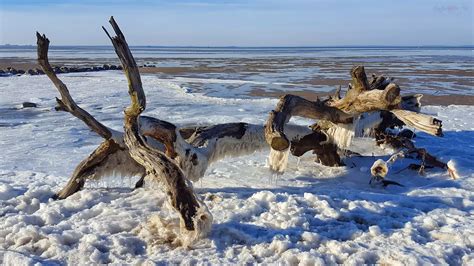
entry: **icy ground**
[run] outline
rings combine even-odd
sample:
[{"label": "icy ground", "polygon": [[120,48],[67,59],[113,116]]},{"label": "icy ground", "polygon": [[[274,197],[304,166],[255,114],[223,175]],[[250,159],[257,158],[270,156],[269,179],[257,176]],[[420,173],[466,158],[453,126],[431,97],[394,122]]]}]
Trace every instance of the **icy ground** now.
[{"label": "icy ground", "polygon": [[[267,150],[239,158],[227,159],[212,166],[202,181],[195,183],[195,188],[215,217],[211,235],[189,249],[171,246],[163,236],[167,232],[161,222],[176,223],[176,215],[164,202],[164,195],[157,186],[152,184],[143,189],[131,190],[136,178],[111,177],[99,182],[89,182],[86,189],[65,200],[53,201],[48,199],[65,184],[77,163],[91,152],[101,140],[69,113],[54,111],[56,91],[44,75],[1,78],[0,86],[0,264],[25,265],[37,263],[138,263],[153,264],[161,262],[210,263],[276,263],[309,265],[342,263],[349,264],[371,263],[388,264],[473,264],[474,230],[474,106],[424,107],[424,111],[443,120],[445,138],[437,138],[418,132],[417,145],[427,149],[444,160],[454,159],[461,176],[460,180],[450,180],[444,170],[430,170],[423,177],[409,170],[394,174],[408,163],[399,160],[392,169],[388,177],[401,183],[406,187],[372,187],[368,185],[370,164],[388,152],[375,147],[371,141],[361,140],[354,145],[368,157],[346,160],[348,167],[330,168],[315,164],[311,156],[303,157],[300,162],[291,157],[288,171],[276,180],[269,173],[266,166]],[[177,80],[166,80],[144,75],[143,80],[149,105],[146,114],[178,124],[204,124],[242,121],[262,124],[276,103],[276,99],[240,99],[225,97],[209,97],[180,86]],[[128,103],[126,81],[122,74],[115,72],[61,75],[76,101],[101,121],[116,129],[122,129],[122,110]],[[18,109],[23,100],[39,103],[39,108]],[[300,118],[294,123],[305,123]]]}]

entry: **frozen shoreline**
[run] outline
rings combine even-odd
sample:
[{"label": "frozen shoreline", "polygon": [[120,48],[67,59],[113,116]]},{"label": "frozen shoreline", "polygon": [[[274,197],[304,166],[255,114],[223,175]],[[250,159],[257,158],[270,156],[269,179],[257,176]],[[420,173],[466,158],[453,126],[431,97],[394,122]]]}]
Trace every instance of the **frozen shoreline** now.
[{"label": "frozen shoreline", "polygon": [[[52,201],[48,198],[66,182],[76,164],[101,141],[79,121],[67,113],[54,111],[56,91],[45,76],[3,78],[0,87],[0,141],[2,148],[0,155],[0,261],[4,264],[21,262],[118,263],[155,263],[168,261],[190,263],[317,263],[321,264],[400,263],[404,264],[429,263],[469,264],[473,262],[474,207],[474,122],[468,118],[474,116],[474,106],[426,106],[422,110],[443,119],[444,138],[435,138],[419,132],[417,143],[445,161],[452,159],[456,161],[461,176],[460,180],[450,180],[444,171],[429,170],[425,177],[407,170],[389,177],[404,184],[405,188],[391,187],[385,189],[368,186],[368,165],[387,152],[363,142],[356,143],[366,157],[350,159],[357,167],[328,168],[315,164],[311,156],[304,156],[299,163],[291,157],[289,170],[275,182],[266,168],[266,151],[247,156],[222,161],[212,166],[201,183],[196,183],[195,188],[215,217],[210,237],[201,241],[191,250],[169,247],[154,229],[160,219],[176,218],[168,208],[163,193],[154,185],[131,192],[132,178],[109,178],[104,181],[88,184],[86,189],[63,201]],[[265,98],[209,97],[178,81],[145,74],[143,81],[149,102],[146,114],[179,124],[204,124],[242,121],[261,125],[278,100]],[[110,127],[122,129],[122,112],[128,101],[125,77],[117,71],[82,74],[68,74],[61,77],[69,87],[73,96],[80,105]],[[39,103],[39,109],[15,109],[23,100]],[[409,160],[395,164],[393,172],[403,168]],[[294,119],[294,123],[306,123],[300,119]]]}]

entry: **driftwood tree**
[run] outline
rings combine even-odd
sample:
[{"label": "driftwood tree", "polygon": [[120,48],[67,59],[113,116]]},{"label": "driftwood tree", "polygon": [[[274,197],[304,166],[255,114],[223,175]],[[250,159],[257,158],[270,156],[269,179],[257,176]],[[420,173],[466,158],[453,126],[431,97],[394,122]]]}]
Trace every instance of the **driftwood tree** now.
[{"label": "driftwood tree", "polygon": [[[144,139],[140,132],[139,117],[146,107],[146,99],[137,65],[133,57],[123,34],[113,18],[109,20],[115,32],[116,36],[112,37],[108,34],[105,28],[103,28],[109,37],[121,62],[128,81],[131,104],[125,111],[124,126],[125,131],[124,140],[130,155],[135,161],[145,169],[146,173],[150,178],[161,181],[164,186],[168,196],[171,206],[179,212],[181,219],[182,228],[188,231],[193,231],[196,233],[192,238],[198,238],[207,234],[210,230],[212,220],[212,216],[205,205],[194,192],[191,182],[185,177],[183,172],[175,162],[163,152],[148,145]],[[168,154],[172,153],[171,146],[167,146]]]},{"label": "driftwood tree", "polygon": [[[65,187],[54,196],[55,199],[65,199],[83,188],[86,181],[110,175],[141,176],[135,187],[142,187],[145,177],[159,181],[163,184],[169,198],[169,202],[180,214],[183,231],[194,240],[208,232],[213,218],[204,204],[193,191],[190,180],[195,181],[202,177],[210,164],[227,156],[238,156],[248,154],[267,147],[265,142],[263,126],[244,123],[230,123],[207,126],[196,126],[180,128],[171,123],[151,117],[140,115],[146,109],[146,99],[137,65],[118,25],[112,17],[110,23],[116,35],[112,38],[104,28],[111,41],[119,58],[128,81],[131,104],[125,111],[124,132],[112,129],[104,125],[83,109],[74,101],[67,87],[56,75],[48,60],[49,39],[37,32],[37,48],[39,65],[58,90],[61,97],[56,99],[58,104],[55,110],[68,112],[82,121],[93,131],[105,139],[89,156],[79,163]],[[286,133],[291,136],[296,137],[310,133],[306,127],[289,126]]]},{"label": "driftwood tree", "polygon": [[[38,63],[59,92],[56,110],[68,112],[82,121],[104,140],[89,156],[79,163],[65,187],[55,195],[55,199],[64,199],[82,189],[87,180],[114,174],[141,177],[135,187],[142,187],[145,177],[161,183],[173,208],[179,213],[182,231],[191,241],[205,235],[210,229],[212,217],[205,205],[194,192],[191,182],[203,177],[210,164],[227,156],[240,156],[270,147],[270,170],[280,173],[285,170],[289,152],[295,156],[301,156],[308,151],[315,153],[320,163],[331,166],[343,164],[342,155],[347,154],[351,139],[370,129],[378,144],[387,144],[406,151],[403,155],[415,154],[422,159],[421,172],[427,165],[450,169],[447,164],[441,162],[422,149],[418,149],[404,136],[387,134],[386,128],[407,125],[436,136],[442,136],[441,121],[420,113],[420,95],[400,97],[400,88],[389,79],[375,76],[369,84],[363,66],[354,67],[351,72],[352,84],[344,97],[340,98],[340,89],[330,98],[313,102],[294,95],[284,95],[264,126],[244,123],[230,123],[206,126],[194,126],[181,128],[172,123],[143,115],[147,103],[138,68],[123,34],[112,16],[110,22],[115,33],[113,37],[103,28],[113,45],[128,81],[131,104],[124,112],[124,131],[111,129],[100,122],[76,103],[71,96],[67,87],[56,75],[48,60],[49,39],[37,33]],[[287,124],[293,115],[314,119],[316,124],[306,127]],[[384,177],[387,171],[374,165],[373,176]]]},{"label": "driftwood tree", "polygon": [[[43,70],[57,88],[61,95],[61,99],[57,99],[58,107],[55,109],[69,112],[83,121],[94,131],[105,139],[93,153],[78,165],[66,187],[57,194],[56,198],[65,198],[82,188],[87,178],[96,178],[114,171],[122,172],[131,175],[147,176],[158,181],[163,184],[172,207],[177,210],[180,216],[182,231],[193,239],[201,237],[209,232],[212,221],[212,215],[208,212],[207,208],[194,192],[191,183],[185,176],[182,170],[170,156],[174,154],[172,142],[176,138],[173,134],[175,127],[169,123],[148,117],[139,120],[140,113],[145,110],[146,100],[137,66],[124,37],[120,29],[112,17],[110,22],[117,36],[110,37],[128,80],[131,104],[125,111],[124,129],[126,134],[118,132],[106,127],[75,103],[66,86],[57,76],[49,63],[48,54],[49,41],[46,36],[37,33],[38,61]],[[168,156],[160,150],[161,147],[153,147],[146,142],[144,136],[150,136],[163,143],[165,149]]]},{"label": "driftwood tree", "polygon": [[[401,128],[406,125],[435,136],[442,136],[442,121],[421,113],[420,94],[405,96],[400,96],[400,87],[391,80],[383,76],[373,76],[369,83],[363,66],[355,66],[351,71],[352,81],[344,97],[340,97],[340,87],[333,96],[323,100],[310,101],[298,96],[288,94],[281,97],[275,109],[271,112],[266,122],[265,137],[267,142],[271,148],[270,159],[270,168],[276,172],[283,172],[286,167],[288,153],[298,157],[310,151],[317,155],[318,162],[328,166],[335,166],[344,165],[340,156],[351,152],[347,150],[353,138],[364,135],[367,131],[374,137],[379,145],[387,144],[399,151],[395,154],[414,155],[421,160],[421,166],[411,165],[412,169],[419,169],[421,174],[426,166],[447,169],[450,175],[455,178],[456,174],[453,168],[440,161],[423,149],[417,149],[411,139],[414,134],[390,134],[386,129],[396,127]],[[309,127],[313,130],[310,134],[292,139],[286,136],[284,132],[285,127],[293,115],[317,120]],[[389,167],[385,167],[387,172]],[[380,180],[381,175],[377,175]]]}]

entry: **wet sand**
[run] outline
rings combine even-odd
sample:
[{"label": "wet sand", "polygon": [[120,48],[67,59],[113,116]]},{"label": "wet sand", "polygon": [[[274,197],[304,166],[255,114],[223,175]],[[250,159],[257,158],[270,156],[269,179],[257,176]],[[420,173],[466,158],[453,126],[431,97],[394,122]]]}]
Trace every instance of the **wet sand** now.
[{"label": "wet sand", "polygon": [[[368,63],[358,58],[345,58],[340,60],[333,58],[310,59],[306,58],[254,58],[250,59],[240,58],[136,58],[142,74],[157,75],[161,78],[173,78],[177,77],[246,80],[250,81],[263,79],[271,83],[286,83],[280,87],[274,87],[262,85],[254,85],[247,91],[243,92],[246,96],[259,97],[277,97],[289,93],[298,95],[312,100],[332,94],[337,86],[342,86],[343,92],[350,80],[349,71],[353,65],[360,64],[365,65],[367,74],[384,74],[391,77],[396,77],[395,82],[400,85],[403,94],[424,93],[422,101],[423,105],[474,105],[474,70],[470,62],[464,63],[455,62],[457,67],[444,69],[450,62],[433,63],[432,69],[426,69],[426,66],[420,67],[417,62],[409,60],[401,62],[388,62],[382,60]],[[119,64],[118,60],[110,58],[102,58],[98,60],[87,58],[59,58],[50,62],[54,66],[100,66],[104,64]],[[28,58],[0,58],[0,69],[11,67],[24,70],[39,68],[35,60]],[[230,83],[226,89],[234,89]]]},{"label": "wet sand", "polygon": [[[434,95],[424,94],[421,100],[422,105],[437,105],[441,106],[456,105],[474,105],[474,96],[470,95],[453,95],[455,94],[447,95]],[[330,95],[334,95],[335,90],[327,93],[304,90],[305,91],[292,91],[291,94],[297,95],[313,101],[317,99],[317,98],[322,99],[326,98]],[[256,97],[273,97],[278,98],[288,93],[284,91],[273,91],[269,92],[261,89],[254,89],[248,94]]]}]

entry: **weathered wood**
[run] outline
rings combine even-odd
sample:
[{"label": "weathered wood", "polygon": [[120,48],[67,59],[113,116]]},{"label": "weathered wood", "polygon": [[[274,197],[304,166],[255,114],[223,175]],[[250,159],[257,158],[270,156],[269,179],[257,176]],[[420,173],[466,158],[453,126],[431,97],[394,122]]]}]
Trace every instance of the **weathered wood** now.
[{"label": "weathered wood", "polygon": [[328,140],[327,136],[323,133],[319,132],[312,132],[312,133],[297,139],[291,140],[291,144],[290,151],[293,156],[299,157],[303,155],[308,151],[320,148],[322,144],[320,143],[324,142],[328,141]]},{"label": "weathered wood", "polygon": [[408,126],[413,127],[417,129],[432,135],[437,136],[443,136],[442,127],[442,121],[425,114],[418,113],[406,110],[396,109],[391,111],[396,117]]},{"label": "weathered wood", "polygon": [[131,100],[131,105],[125,109],[125,119],[124,123],[125,135],[124,139],[132,158],[145,168],[148,175],[155,179],[162,181],[166,187],[167,193],[170,203],[179,213],[184,228],[189,231],[194,231],[206,227],[210,227],[212,220],[212,216],[208,213],[204,203],[200,202],[193,190],[191,184],[186,178],[180,168],[168,157],[161,151],[151,148],[145,141],[141,135],[138,117],[146,109],[146,100],[137,65],[131,53],[125,38],[115,20],[111,17],[110,22],[115,32],[116,36],[112,37],[107,33],[113,44],[117,55],[121,62],[129,83],[129,93]]},{"label": "weathered wood", "polygon": [[[49,64],[47,54],[50,40],[38,33],[38,61],[61,95],[57,109],[69,112],[80,119],[106,140],[87,158],[80,163],[65,188],[57,194],[57,198],[64,198],[81,189],[86,179],[99,177],[118,169],[129,175],[142,175],[135,187],[142,187],[145,174],[164,183],[172,206],[179,212],[184,228],[191,231],[208,226],[212,218],[203,204],[194,193],[188,178],[195,180],[203,176],[210,163],[228,155],[237,156],[258,150],[268,143],[275,153],[274,159],[281,163],[274,170],[281,173],[284,169],[290,145],[292,154],[298,157],[310,150],[317,155],[320,162],[326,165],[343,165],[338,153],[338,146],[331,142],[336,134],[325,134],[330,131],[297,134],[295,139],[285,129],[292,116],[299,116],[319,120],[318,123],[328,123],[334,128],[339,124],[355,124],[356,118],[362,113],[389,109],[392,120],[441,136],[441,121],[424,115],[396,110],[400,108],[418,112],[420,95],[400,97],[400,88],[389,79],[382,76],[376,77],[369,83],[363,66],[356,66],[351,71],[352,82],[344,98],[340,98],[340,87],[334,96],[327,100],[312,102],[297,96],[286,95],[281,98],[276,109],[271,113],[264,129],[260,126],[243,123],[232,123],[202,127],[202,126],[178,129],[174,124],[154,118],[141,116],[146,107],[146,100],[137,65],[119,27],[111,17],[110,22],[117,36],[112,37],[104,30],[111,40],[128,79],[131,104],[125,111],[125,134],[106,127],[77,105],[72,98],[65,84],[56,76],[55,71]],[[421,157],[423,162],[433,160],[427,152],[413,146],[411,151]],[[410,145],[400,140],[396,145],[405,148]],[[435,166],[441,167],[448,164],[434,161]]]},{"label": "weathered wood", "polygon": [[319,162],[324,165],[329,166],[343,166],[344,164],[339,156],[337,147],[334,143],[327,142],[328,140],[326,134],[317,131],[312,133],[301,138],[295,139],[291,141],[291,146],[290,150],[292,155],[299,157],[306,153],[308,151],[312,150],[314,155],[316,154]]},{"label": "weathered wood", "polygon": [[364,67],[362,66],[354,66],[351,70],[352,83],[345,95],[342,99],[333,102],[332,106],[342,110],[348,109],[348,108],[357,97],[361,93],[370,89]]},{"label": "weathered wood", "polygon": [[139,175],[139,174],[143,175],[145,173],[145,169],[134,161],[130,156],[127,149],[122,147],[112,140],[110,139],[102,142],[97,149],[96,149],[85,159],[79,163],[65,187],[53,196],[54,199],[64,199],[81,190],[88,179],[97,179],[115,172],[117,174],[124,173],[130,176]]},{"label": "weathered wood", "polygon": [[[385,78],[380,78],[378,82],[376,81],[372,83],[372,86],[369,85],[365,71],[364,66],[354,66],[351,71],[352,83],[349,90],[347,91],[345,96],[341,99],[328,101],[328,105],[339,109],[345,112],[353,114],[381,110],[390,110],[398,107],[401,101],[400,92],[400,88],[395,83],[384,85]],[[383,90],[379,89],[384,86]]]},{"label": "weathered wood", "polygon": [[411,95],[402,97],[402,102],[401,106],[405,109],[395,109],[388,111],[382,111],[383,120],[375,130],[375,133],[377,136],[378,132],[384,133],[387,128],[391,128],[396,127],[400,128],[406,125],[435,136],[443,136],[442,127],[442,121],[428,115],[417,112],[420,110],[421,105],[419,101],[422,96],[421,94]]},{"label": "weathered wood", "polygon": [[56,109],[68,112],[82,121],[91,129],[106,140],[97,147],[89,156],[79,163],[67,184],[57,193],[52,197],[56,199],[64,199],[82,189],[87,179],[98,179],[104,176],[115,174],[122,174],[132,176],[144,173],[144,168],[136,163],[130,156],[128,152],[128,148],[123,144],[122,133],[116,132],[102,124],[86,111],[77,105],[70,94],[66,85],[58,78],[49,62],[48,53],[50,40],[44,35],[37,34],[37,48],[38,62],[45,73],[55,86],[61,95],[61,99],[56,98],[57,104]]},{"label": "weathered wood", "polygon": [[402,128],[405,124],[389,111],[380,111],[380,115],[382,120],[376,127],[371,130],[369,135],[370,137],[374,137],[376,141],[383,139],[386,134],[386,129]]},{"label": "weathered wood", "polygon": [[384,90],[387,85],[391,83],[390,79],[385,78],[387,77],[381,76],[377,76],[373,75],[372,77],[372,81],[370,83],[370,90]]},{"label": "weathered wood", "polygon": [[[400,88],[395,84],[381,85],[385,83],[385,78],[381,78],[376,85],[375,83],[372,91],[368,81],[363,66],[356,66],[351,70],[352,84],[344,97],[341,100],[338,92],[328,100],[312,102],[300,97],[292,95],[286,95],[281,98],[274,111],[271,112],[266,123],[265,133],[265,137],[272,150],[270,158],[270,169],[285,169],[279,163],[287,160],[275,159],[276,158],[286,158],[282,155],[290,146],[290,142],[284,132],[284,128],[292,116],[299,116],[319,120],[318,123],[329,123],[333,129],[329,129],[331,140],[323,145],[316,143],[306,146],[302,145],[316,136],[312,135],[307,136],[294,143],[293,152],[303,151],[309,147],[314,145],[313,151],[317,154],[320,161],[327,165],[342,165],[341,159],[337,153],[338,149],[334,142],[333,138],[337,135],[339,137],[349,135],[351,130],[340,127],[336,124],[353,124],[360,113],[383,110],[389,110],[398,107],[401,99],[400,94]],[[385,85],[383,90],[375,89]],[[347,136],[347,140],[350,141],[351,137]],[[343,147],[346,143],[340,143]],[[279,162],[274,166],[273,162]]]},{"label": "weathered wood", "polygon": [[412,95],[406,95],[402,96],[401,107],[401,109],[410,111],[417,112],[417,113],[421,111],[421,101],[420,101],[423,96],[423,94],[414,94]]},{"label": "weathered wood", "polygon": [[174,146],[177,138],[176,131],[176,126],[169,122],[146,116],[140,116],[139,119],[140,133],[145,136],[151,137],[160,142],[165,146],[165,152],[167,156],[173,159],[177,156]]},{"label": "weathered wood", "polygon": [[[363,66],[354,66],[351,71],[352,82],[344,97],[340,99],[339,90],[327,100],[312,102],[293,95],[286,95],[280,99],[275,110],[271,112],[266,124],[265,133],[266,140],[272,150],[270,162],[282,161],[274,158],[286,158],[282,155],[290,146],[290,142],[283,132],[285,125],[295,115],[319,120],[315,123],[326,133],[329,138],[324,145],[320,144],[321,137],[316,133],[307,135],[291,142],[291,151],[293,155],[300,156],[308,150],[313,150],[324,164],[335,165],[341,165],[336,144],[341,148],[346,148],[354,136],[358,135],[368,127],[374,126],[375,138],[379,141],[383,141],[385,130],[389,127],[408,125],[431,134],[441,136],[441,121],[428,116],[409,111],[419,111],[421,95],[405,96],[401,98],[399,86],[383,76],[373,76],[372,81],[369,83]],[[382,119],[378,118],[362,120],[356,118],[365,113],[374,114],[375,111],[380,112]],[[270,169],[285,169],[280,165],[274,165],[270,164]],[[392,139],[393,145],[403,145],[396,139]],[[313,108],[317,106],[317,111]],[[408,110],[399,110],[403,108]]]},{"label": "weathered wood", "polygon": [[211,126],[200,127],[196,128],[196,130],[193,134],[188,140],[189,143],[195,147],[200,147],[204,145],[204,144],[211,139],[217,139],[221,138],[230,137],[238,139],[241,139],[244,135],[248,126],[248,123],[228,123],[224,124],[220,124]]},{"label": "weathered wood", "polygon": [[284,126],[289,121],[292,116],[297,116],[314,119],[318,119],[331,121],[335,123],[341,123],[345,124],[353,122],[353,116],[333,107],[326,106],[323,102],[319,101],[313,102],[298,96],[288,94],[280,98],[280,100],[275,109],[271,112],[269,117],[267,120],[265,128],[265,137],[271,148],[277,151],[282,151],[288,149],[290,143],[284,132]]},{"label": "weathered wood", "polygon": [[331,95],[329,100],[340,100],[341,98],[341,93],[340,95],[342,87],[339,85],[335,91],[333,95]]},{"label": "weathered wood", "polygon": [[[347,96],[338,101],[334,102],[329,102],[329,105],[335,107],[339,108],[345,112],[353,114],[375,111],[382,110],[391,110],[399,107],[401,100],[400,93],[400,89],[398,85],[392,83],[387,85],[384,90],[372,90],[364,91],[360,93],[355,96],[351,96],[350,98],[346,98]],[[352,89],[347,92],[354,91],[354,89]],[[345,99],[351,99],[350,101]]]},{"label": "weathered wood", "polygon": [[314,149],[312,153],[317,155],[317,162],[318,162],[326,166],[332,166],[330,167],[341,166],[345,166],[345,165],[342,161],[338,153],[338,149],[337,145],[334,144],[329,142],[330,143],[325,143],[320,147],[322,148]]},{"label": "weathered wood", "polygon": [[365,71],[365,67],[358,65],[360,66],[355,66],[351,69],[352,87],[354,91],[352,91],[349,95],[353,93],[356,96],[362,92],[365,91],[370,90],[370,88]]},{"label": "weathered wood", "polygon": [[376,144],[379,145],[386,145],[390,146],[396,150],[405,149],[414,149],[415,147],[414,143],[412,142],[410,138],[401,137],[388,134],[384,132],[380,132],[377,136]]},{"label": "weathered wood", "polygon": [[373,168],[377,165],[375,164],[384,166],[384,173],[383,178],[388,172],[388,164],[393,164],[397,159],[407,157],[414,156],[421,161],[421,165],[412,164],[408,167],[411,169],[418,170],[420,174],[424,174],[424,169],[429,168],[435,167],[440,168],[447,170],[449,175],[454,179],[456,179],[458,175],[456,169],[448,163],[444,163],[434,156],[429,153],[426,149],[422,148],[417,148],[414,143],[411,139],[411,137],[406,137],[402,134],[394,135],[384,133],[380,139],[376,141],[378,145],[388,145],[392,147],[398,151],[391,156],[387,163],[381,162],[375,162]]},{"label": "weathered wood", "polygon": [[390,110],[398,107],[401,100],[400,93],[400,89],[398,85],[391,83],[383,90],[375,90],[365,91],[357,96],[348,109],[344,110],[347,112],[352,113],[361,113],[382,110]]},{"label": "weathered wood", "polygon": [[37,38],[37,47],[38,63],[42,68],[44,72],[52,82],[55,86],[61,95],[61,99],[56,98],[58,105],[57,110],[61,110],[66,111],[70,113],[84,122],[90,129],[98,134],[105,139],[110,139],[112,136],[112,131],[97,120],[85,110],[78,106],[72,98],[66,85],[58,78],[50,64],[48,58],[49,40],[44,34],[42,35],[37,32],[36,34]]}]

